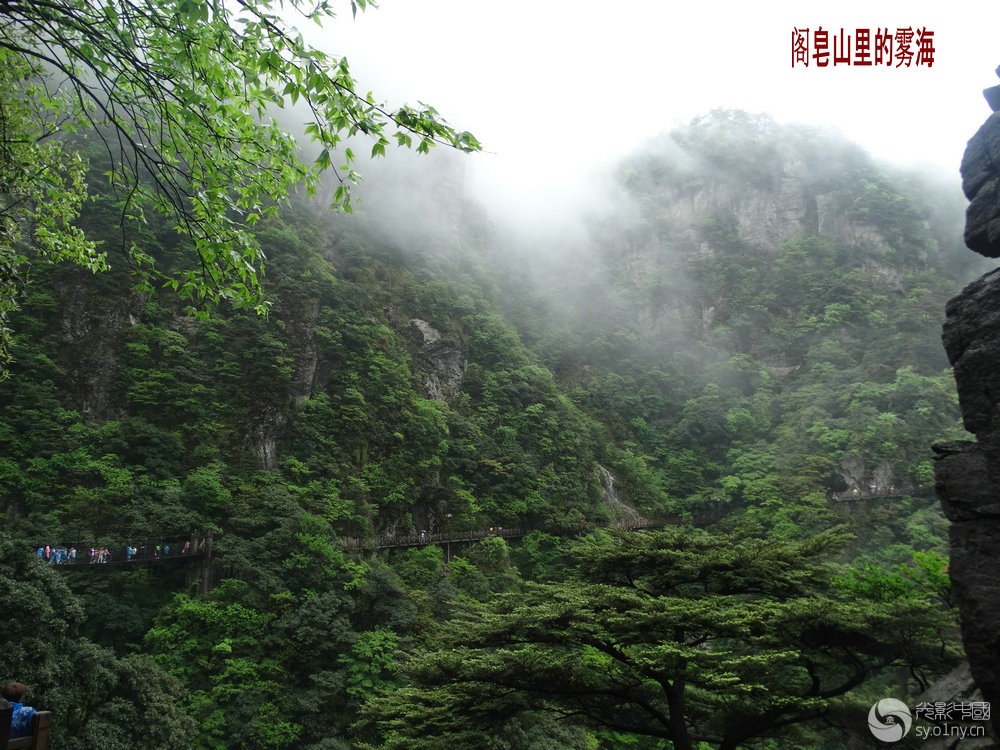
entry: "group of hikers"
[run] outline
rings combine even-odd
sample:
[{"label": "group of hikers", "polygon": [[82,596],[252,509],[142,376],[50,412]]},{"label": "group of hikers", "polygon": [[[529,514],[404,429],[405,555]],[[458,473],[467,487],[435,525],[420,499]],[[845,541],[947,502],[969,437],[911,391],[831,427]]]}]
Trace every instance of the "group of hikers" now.
[{"label": "group of hikers", "polygon": [[74,545],[68,549],[59,547],[52,547],[46,545],[43,547],[39,547],[37,551],[37,556],[47,562],[58,564],[74,564],[77,560],[77,551]]},{"label": "group of hikers", "polygon": [[[128,544],[122,550],[122,556],[118,559],[127,562],[168,557],[185,556],[193,554],[204,554],[206,547],[205,537],[195,544],[191,539],[173,545],[166,543],[151,545],[142,544],[138,546]],[[91,564],[105,564],[112,560],[112,554],[107,546],[92,546],[85,550],[85,560],[80,560],[78,551],[74,545],[67,547],[44,545],[37,548],[37,556],[47,563],[72,565],[87,562]]]}]

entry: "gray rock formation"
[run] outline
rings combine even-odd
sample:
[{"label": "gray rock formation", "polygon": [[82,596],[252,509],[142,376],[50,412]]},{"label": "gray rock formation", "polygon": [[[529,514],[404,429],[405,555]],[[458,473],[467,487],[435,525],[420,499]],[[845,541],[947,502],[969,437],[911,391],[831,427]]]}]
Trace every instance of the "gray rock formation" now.
[{"label": "gray rock formation", "polygon": [[423,375],[425,393],[428,398],[445,401],[457,394],[461,388],[467,364],[466,354],[459,342],[443,338],[439,331],[425,321],[416,318],[409,321],[417,335],[419,347],[417,354],[417,365]]},{"label": "gray rock formation", "polygon": [[133,292],[124,297],[111,300],[83,284],[72,281],[60,287],[59,298],[61,302],[58,333],[67,354],[67,376],[80,412],[86,419],[109,418],[109,401],[112,378],[117,362],[117,352],[125,331],[138,323],[145,300],[145,295]]},{"label": "gray rock formation", "polygon": [[[616,270],[624,265],[639,302],[639,321],[646,333],[668,339],[683,327],[706,336],[730,317],[732,301],[721,294],[691,295],[691,289],[708,287],[685,278],[692,266],[703,266],[735,253],[754,252],[766,257],[787,241],[815,237],[838,246],[863,248],[868,259],[862,270],[885,289],[905,293],[904,272],[893,259],[897,241],[862,208],[868,200],[855,170],[869,170],[866,156],[833,140],[824,141],[822,159],[800,134],[765,121],[745,122],[736,114],[737,126],[709,124],[706,131],[715,133],[701,143],[697,127],[672,136],[672,152],[667,144],[657,144],[650,162],[663,164],[642,175],[634,211],[634,224],[620,227],[614,241]],[[789,374],[799,362],[775,362],[774,375]],[[758,143],[771,141],[780,144],[764,157]],[[720,157],[719,143],[733,151],[728,157]],[[645,201],[656,205],[656,212],[645,212]],[[726,165],[743,163],[742,171]]]},{"label": "gray rock formation", "polygon": [[258,458],[261,468],[271,471],[278,469],[278,453],[277,444],[287,425],[287,417],[285,413],[275,408],[266,408],[261,415],[257,424],[248,436],[248,444]]},{"label": "gray rock formation", "polygon": [[892,497],[903,488],[898,488],[894,465],[888,461],[882,461],[870,466],[863,456],[851,455],[843,458],[837,467],[837,471],[847,488],[833,494],[835,500],[849,500],[853,498],[877,496],[882,497]]},{"label": "gray rock formation", "polygon": [[[1000,257],[1000,111],[1000,87],[993,87],[983,92],[994,111],[969,142],[961,164],[962,187],[966,197],[970,200],[966,218],[965,241],[969,248],[988,257]],[[996,71],[1000,77],[1000,66]]]},{"label": "gray rock formation", "polygon": [[988,257],[1000,257],[1000,170],[1000,113],[994,113],[982,126],[969,143],[963,158],[961,169],[964,193],[970,201],[966,216],[965,242],[970,249]]},{"label": "gray rock formation", "polygon": [[[962,636],[972,675],[987,702],[1000,706],[1000,590],[995,571],[1000,548],[1000,270],[995,270],[972,283],[947,305],[943,342],[954,371],[964,426],[977,437],[977,442],[950,442],[936,445],[936,489],[944,512],[952,523],[949,531],[951,548],[949,571],[961,616]],[[1000,113],[993,114],[969,142],[962,164],[963,189],[970,201],[964,238],[971,249],[989,257],[1000,257]]]},{"label": "gray rock formation", "polygon": [[952,522],[949,532],[951,550],[949,568],[954,597],[960,609],[962,638],[972,675],[985,698],[993,705],[1000,705],[1000,594],[995,572],[997,554],[1000,549],[1000,506],[986,456],[981,445],[967,442],[936,444],[936,486],[944,512]]},{"label": "gray rock formation", "polygon": [[643,520],[641,514],[634,508],[623,501],[615,485],[615,478],[608,469],[601,465],[596,464],[602,488],[603,499],[612,517],[612,521],[622,521],[631,522]]},{"label": "gray rock formation", "polygon": [[[951,705],[977,703],[985,699],[973,681],[968,664],[962,663],[916,698],[915,705],[925,703]],[[948,734],[914,742],[922,750],[995,750],[995,738],[988,733],[989,726],[983,726],[981,722],[956,720],[949,723]],[[988,731],[984,737],[979,735],[984,729]],[[910,739],[916,739],[915,732]]]}]

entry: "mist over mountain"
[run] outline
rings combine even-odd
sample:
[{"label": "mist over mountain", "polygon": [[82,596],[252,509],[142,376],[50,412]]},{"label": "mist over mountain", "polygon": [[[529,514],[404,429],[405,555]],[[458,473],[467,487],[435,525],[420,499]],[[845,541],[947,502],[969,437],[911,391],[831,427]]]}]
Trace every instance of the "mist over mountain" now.
[{"label": "mist over mountain", "polygon": [[[864,652],[865,687],[917,693],[960,659],[950,612],[936,600],[946,560],[945,523],[933,495],[929,443],[962,435],[951,376],[938,338],[944,302],[983,269],[960,248],[963,202],[958,186],[884,166],[837,135],[739,111],[717,110],[650,141],[572,196],[556,196],[519,227],[470,188],[463,156],[442,151],[422,159],[392,158],[366,169],[354,214],[330,215],[323,189],[256,229],[268,261],[269,318],[229,310],[195,318],[166,291],[136,292],[123,265],[100,276],[62,267],[36,272],[13,326],[18,338],[11,378],[0,384],[0,502],[7,528],[0,566],[44,583],[45,591],[0,595],[4,608],[20,595],[39,611],[74,612],[58,645],[10,656],[10,673],[33,673],[38,700],[66,710],[55,728],[60,747],[88,747],[108,719],[67,710],[93,702],[82,689],[61,695],[61,682],[91,685],[97,672],[84,662],[68,666],[60,649],[93,650],[113,674],[103,696],[129,706],[138,726],[159,711],[165,717],[119,743],[222,748],[444,747],[468,731],[494,727],[498,747],[659,747],[651,712],[628,734],[617,703],[566,722],[525,698],[516,723],[469,706],[461,730],[441,718],[417,745],[418,720],[402,728],[390,717],[413,685],[436,674],[424,649],[445,648],[471,622],[495,623],[522,593],[539,609],[585,583],[594,598],[627,581],[633,595],[692,597],[700,579],[707,595],[766,603],[752,613],[732,614],[732,631],[705,636],[721,651],[747,638],[744,663],[779,643],[803,657],[752,668],[798,693],[781,709],[730,696],[722,678],[692,697],[691,729],[723,745],[752,723],[787,745],[835,747],[868,730],[843,716],[870,708],[870,697],[837,672],[845,661],[824,637],[835,630],[845,653]],[[106,540],[109,545],[210,528],[214,534],[218,586],[199,596],[179,568],[126,568],[105,574],[66,573],[21,559],[39,546]],[[635,518],[690,525],[670,541],[678,551],[707,535],[705,560],[754,543],[775,556],[763,594],[724,577],[747,562],[723,561],[692,581],[659,582],[665,564],[617,575],[609,534],[586,531]],[[427,535],[517,527],[524,539],[508,542],[495,533],[468,547],[427,545]],[[110,198],[98,196],[81,220],[111,246],[118,240]],[[844,618],[814,633],[774,602],[808,602]],[[146,238],[163,267],[179,262],[176,236],[153,219]],[[344,540],[394,539],[414,534],[412,548],[354,554]],[[584,675],[609,669],[585,638],[567,649]],[[827,696],[809,695],[808,663],[844,688]],[[131,696],[134,682],[161,682],[166,709]],[[906,608],[913,650],[891,650]],[[898,677],[910,657],[921,660],[918,680]],[[821,551],[824,563],[799,575],[795,566]],[[698,660],[698,626],[691,623],[690,659]],[[569,587],[534,601],[540,585]],[[636,647],[642,661],[674,662]],[[705,720],[725,708],[726,727]]]}]

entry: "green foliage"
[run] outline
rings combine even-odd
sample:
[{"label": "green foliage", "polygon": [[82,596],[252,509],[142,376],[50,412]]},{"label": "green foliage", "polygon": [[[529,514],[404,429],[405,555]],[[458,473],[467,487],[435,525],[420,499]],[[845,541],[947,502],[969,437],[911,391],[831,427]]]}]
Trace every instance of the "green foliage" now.
[{"label": "green foliage", "polygon": [[400,577],[409,585],[422,588],[428,588],[438,581],[443,574],[444,554],[440,547],[432,545],[407,550],[404,554],[403,559],[396,564],[395,568]]},{"label": "green foliage", "polygon": [[544,580],[550,575],[561,567],[560,562],[563,555],[563,547],[561,538],[541,531],[533,530],[523,537],[520,544],[512,550],[512,555],[515,559],[523,575],[532,580]]},{"label": "green foliage", "polygon": [[394,683],[389,677],[395,667],[395,655],[400,641],[394,632],[380,628],[375,630],[359,634],[349,653],[341,656],[339,660],[347,669],[345,692],[357,701],[362,702],[392,687]]},{"label": "green foliage", "polygon": [[910,561],[895,564],[889,569],[872,564],[856,564],[834,579],[834,583],[845,593],[854,597],[879,602],[887,602],[906,597],[936,600],[948,607],[954,608],[951,593],[951,582],[947,573],[947,558],[936,552],[913,551]]},{"label": "green foliage", "polygon": [[947,618],[928,598],[902,595],[882,599],[877,606],[866,600],[840,596],[833,587],[826,555],[845,540],[842,533],[826,533],[800,542],[748,539],[738,535],[713,535],[681,530],[664,532],[588,536],[568,549],[576,570],[565,582],[533,585],[473,606],[449,623],[440,640],[420,651],[404,670],[412,683],[369,704],[366,717],[384,729],[385,747],[433,748],[459,745],[474,733],[526,712],[546,710],[625,734],[663,738],[677,748],[693,748],[695,736],[727,749],[784,726],[821,718],[833,699],[850,692],[879,671],[906,665],[911,670],[944,670],[955,654],[942,658],[940,643],[952,631]]},{"label": "green foliage", "polygon": [[[929,491],[926,435],[961,436],[953,387],[939,343],[939,310],[971,272],[960,263],[958,243],[926,221],[942,196],[928,197],[904,177],[878,168],[860,151],[827,135],[737,112],[716,111],[652,143],[625,163],[624,196],[638,215],[629,222],[614,216],[597,225],[598,251],[578,269],[562,266],[545,281],[547,297],[555,287],[562,300],[555,315],[531,320],[527,334],[553,349],[548,361],[570,388],[575,402],[609,428],[613,442],[602,461],[641,506],[696,514],[744,509],[767,529],[794,536],[831,525],[834,516],[828,499],[850,487],[883,483],[923,499]],[[781,230],[755,221],[761,205],[782,206],[781,185],[791,178],[801,189],[807,207],[796,223],[777,217]],[[832,229],[827,218],[842,215],[854,233]],[[678,197],[696,194],[705,199],[691,204]],[[824,219],[810,214],[813,200]]]},{"label": "green foliage", "polygon": [[[0,114],[3,130],[0,142],[0,280],[0,373],[4,373],[11,358],[12,332],[7,325],[27,282],[27,271],[32,260],[48,262],[72,261],[93,271],[104,270],[107,264],[106,258],[75,224],[86,193],[85,182],[86,166],[78,153],[53,137],[56,126],[45,117],[39,117],[35,108],[48,109],[57,103],[31,75],[32,65],[6,43],[0,50],[0,88],[4,93]],[[9,38],[10,30],[5,26],[4,39]]]},{"label": "green foliage", "polygon": [[292,702],[284,686],[294,679],[282,658],[290,645],[266,653],[275,633],[286,630],[276,613],[260,611],[246,604],[247,586],[231,581],[217,589],[210,600],[197,600],[180,594],[145,636],[145,647],[163,667],[184,680],[189,692],[185,700],[187,710],[200,724],[200,747],[293,747],[301,733],[301,724],[278,719],[287,715]]},{"label": "green foliage", "polygon": [[490,595],[489,583],[484,574],[473,564],[464,558],[456,558],[450,562],[448,567],[449,581],[461,596],[468,597],[475,600],[484,601],[488,599]]},{"label": "green foliage", "polygon": [[[227,309],[203,320],[167,291],[135,293],[128,275],[35,266],[10,325],[22,335],[10,378],[0,384],[0,507],[16,550],[71,539],[126,539],[212,528],[219,585],[207,596],[187,587],[186,569],[63,573],[72,593],[44,566],[10,572],[9,594],[34,602],[18,575],[60,604],[37,610],[45,627],[10,624],[12,638],[43,654],[45,706],[89,711],[69,721],[82,746],[127,745],[130,731],[152,748],[171,722],[191,748],[548,747],[661,749],[686,726],[720,741],[773,727],[776,743],[837,746],[840,736],[807,720],[864,670],[911,666],[916,682],[927,681],[953,654],[944,521],[932,497],[928,442],[960,435],[955,398],[937,339],[936,313],[960,279],[943,231],[912,192],[849,148],[756,118],[719,116],[672,140],[672,153],[642,154],[629,163],[629,222],[593,221],[598,248],[575,247],[571,265],[554,260],[542,294],[531,285],[536,268],[508,269],[473,206],[463,204],[462,225],[400,252],[381,241],[362,212],[334,223],[299,202],[255,223],[253,240],[268,257],[269,317]],[[802,162],[804,196],[865,240],[815,229],[808,216],[780,241],[759,242],[736,198],[692,219],[675,198],[720,189],[764,201],[789,177],[773,166]],[[523,526],[526,537],[361,554],[345,552],[338,537],[371,538],[415,530],[459,530]],[[718,524],[711,536],[688,527],[660,534],[578,536],[622,511],[599,466],[611,474],[619,499],[650,517]],[[190,245],[152,212],[145,226],[124,233],[155,257],[157,273],[175,276],[190,266]],[[92,241],[122,243],[116,197],[101,194],[81,207],[78,223]],[[86,666],[110,675],[104,709],[79,692],[58,692],[56,673],[79,674]],[[464,376],[445,401],[429,397],[428,381],[441,375],[441,351]],[[853,499],[850,490],[877,482],[896,486],[890,496]],[[836,523],[864,531],[834,553]],[[440,332],[436,347],[415,331],[414,317]],[[940,635],[946,654],[936,662],[924,646]],[[457,206],[462,196],[442,188],[433,201]],[[596,720],[585,725],[559,717],[585,710]],[[28,652],[15,647],[22,673],[32,671]],[[684,681],[680,714],[669,706]],[[139,694],[143,674],[158,696]],[[354,724],[364,703],[373,720]]]},{"label": "green foliage", "polygon": [[[105,175],[120,201],[119,220],[143,226],[154,213],[193,244],[194,259],[175,269],[161,267],[151,248],[131,239],[122,243],[147,292],[160,281],[193,305],[226,303],[263,312],[267,309],[260,281],[265,256],[251,228],[275,210],[300,183],[315,192],[322,172],[331,170],[337,179],[332,204],[350,211],[350,185],[358,181],[348,137],[369,140],[372,156],[383,155],[390,140],[424,154],[437,142],[465,151],[480,150],[474,135],[450,127],[432,106],[404,106],[394,109],[359,90],[346,60],[308,46],[271,0],[255,0],[232,6],[208,0],[191,0],[143,5],[111,0],[95,5],[84,0],[59,0],[55,3],[9,2],[1,9],[5,22],[0,30],[4,128],[0,153],[4,189],[2,261],[5,266],[2,317],[14,307],[28,258],[21,246],[20,229],[28,224],[40,258],[53,261],[68,259],[95,270],[105,267],[106,258],[74,223],[87,190],[79,144],[52,137],[60,131],[76,131],[95,142],[93,150],[110,161]],[[317,146],[311,162],[274,116],[274,109],[299,104],[308,114],[304,132]],[[294,1],[290,5],[307,20],[321,25],[335,16],[331,4]],[[368,2],[352,2],[352,8],[364,8]],[[3,339],[5,357],[10,335]]]},{"label": "green foliage", "polygon": [[2,662],[4,674],[27,683],[30,705],[54,712],[52,745],[77,750],[99,746],[119,750],[143,746],[181,749],[191,747],[196,735],[192,721],[177,707],[182,687],[144,655],[118,657],[109,649],[98,646],[80,634],[84,611],[81,601],[71,593],[61,575],[4,534],[0,534],[0,626],[6,637]]}]

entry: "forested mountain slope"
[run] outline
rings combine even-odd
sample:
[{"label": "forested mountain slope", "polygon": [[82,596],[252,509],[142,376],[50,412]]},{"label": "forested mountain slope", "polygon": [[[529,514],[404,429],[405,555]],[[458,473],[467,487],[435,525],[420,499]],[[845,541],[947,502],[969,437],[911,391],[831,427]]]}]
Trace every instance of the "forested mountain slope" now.
[{"label": "forested mountain slope", "polygon": [[538,264],[542,290],[532,302],[509,309],[522,330],[578,402],[609,427],[613,445],[606,457],[639,501],[674,508],[698,508],[710,504],[740,509],[788,535],[845,501],[901,495],[923,497],[933,507],[927,435],[953,434],[957,428],[953,387],[939,341],[939,319],[943,304],[979,268],[960,251],[961,197],[958,191],[878,167],[860,150],[832,136],[736,112],[715,112],[653,143],[622,165],[618,178],[622,189],[607,216],[591,223],[596,246],[573,252],[566,266]]},{"label": "forested mountain slope", "polygon": [[[355,217],[329,216],[303,199],[257,231],[268,260],[269,318],[234,312],[195,316],[166,291],[134,292],[125,268],[97,275],[59,268],[35,274],[14,325],[18,340],[10,378],[0,384],[0,504],[6,516],[2,563],[13,577],[35,576],[46,585],[3,594],[5,608],[17,601],[68,621],[52,644],[12,655],[8,669],[33,678],[38,699],[63,712],[56,728],[67,747],[83,747],[102,732],[124,749],[141,740],[158,747],[349,747],[359,732],[376,744],[384,727],[350,728],[367,699],[402,680],[393,670],[400,654],[443,633],[462,604],[564,576],[560,538],[608,521],[626,502],[649,518],[710,513],[734,539],[800,541],[844,521],[858,533],[840,559],[857,563],[839,578],[839,591],[874,601],[939,594],[943,525],[930,490],[929,442],[960,434],[955,398],[936,333],[945,300],[976,272],[958,252],[961,196],[913,177],[893,174],[833,136],[734,112],[716,112],[652,143],[619,166],[605,212],[588,219],[576,247],[510,247],[489,220],[489,207],[463,196],[460,165],[436,158],[414,185],[393,171],[372,180]],[[147,538],[212,528],[226,581],[207,598],[185,593],[181,574],[146,570],[57,579],[20,558],[39,544]],[[344,555],[336,537],[515,525],[536,530],[518,549],[490,539],[445,563],[436,546],[388,557]],[[563,746],[632,747],[622,738],[557,727],[537,714],[504,747],[543,746],[564,731]],[[89,235],[120,245],[109,199],[97,199],[81,217]],[[175,235],[152,223],[142,240],[168,271],[180,252]],[[136,694],[145,679],[175,698],[169,710]],[[67,664],[62,642],[101,655]],[[377,207],[402,191],[408,208],[394,213]],[[62,690],[61,672],[94,689]],[[100,703],[105,715],[72,708]],[[938,669],[955,657],[945,648]]]}]

